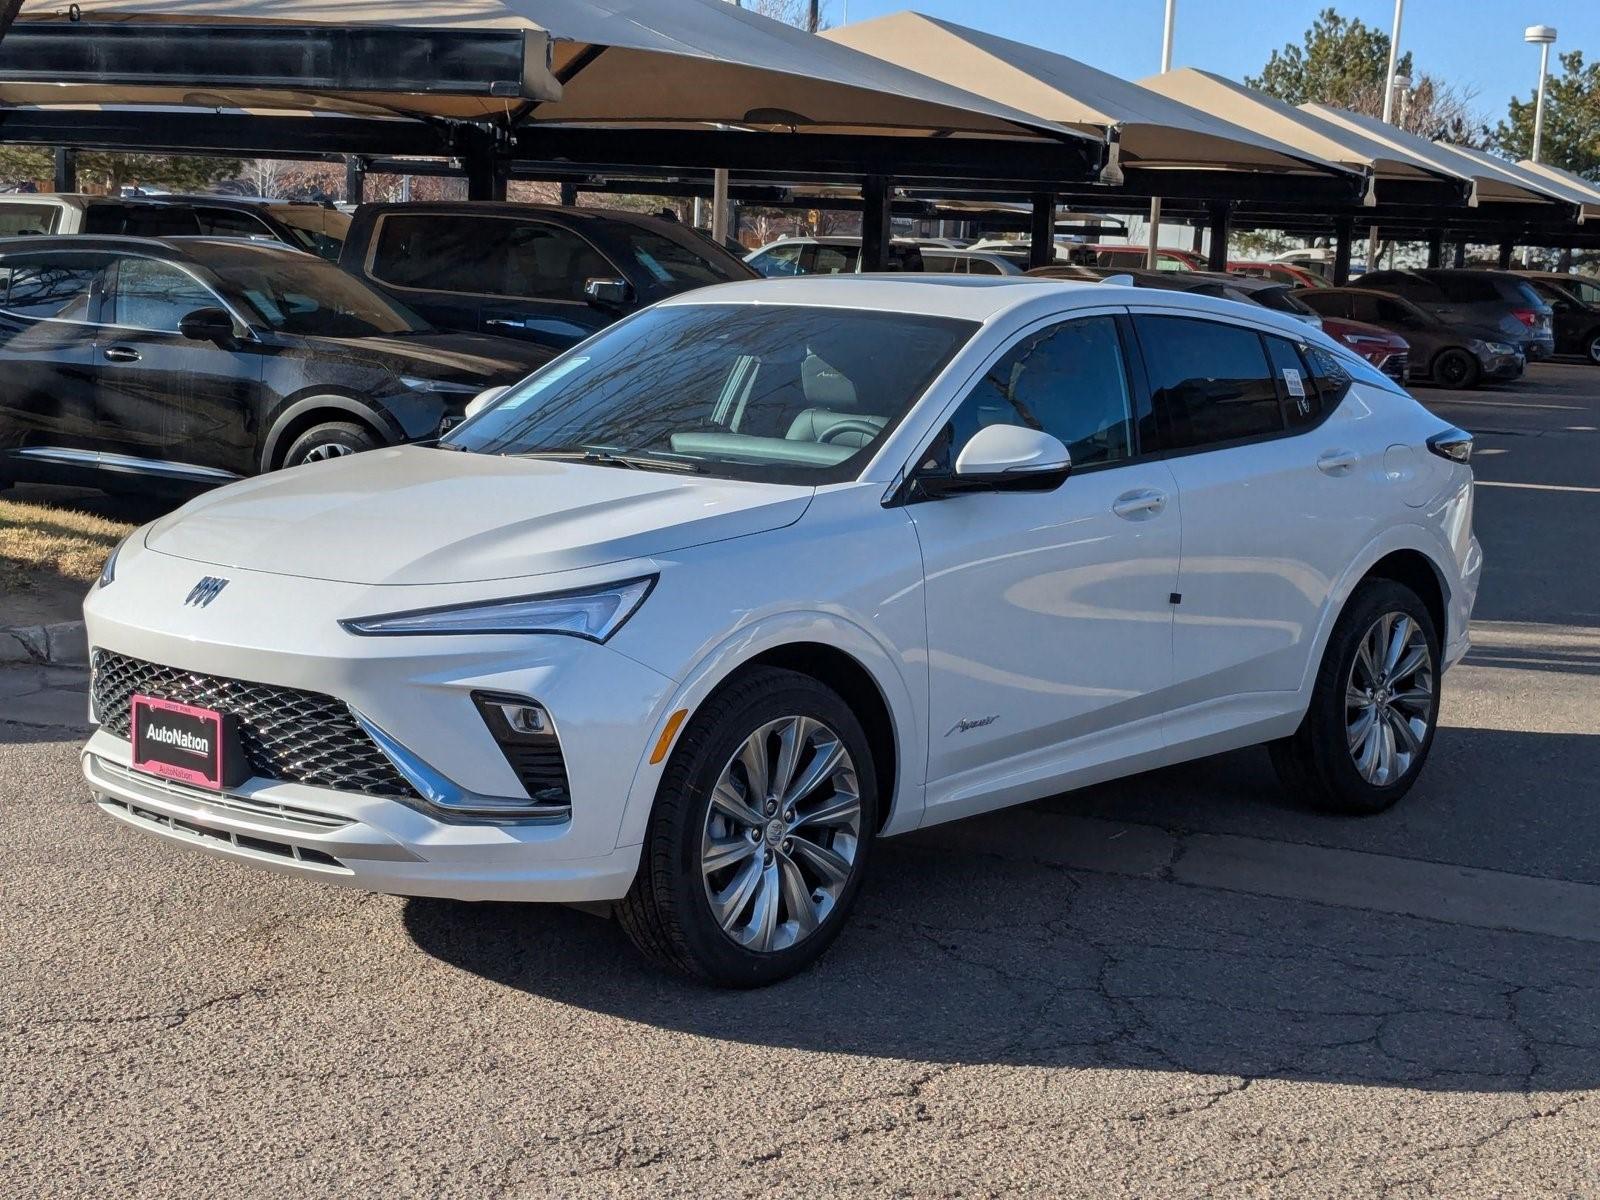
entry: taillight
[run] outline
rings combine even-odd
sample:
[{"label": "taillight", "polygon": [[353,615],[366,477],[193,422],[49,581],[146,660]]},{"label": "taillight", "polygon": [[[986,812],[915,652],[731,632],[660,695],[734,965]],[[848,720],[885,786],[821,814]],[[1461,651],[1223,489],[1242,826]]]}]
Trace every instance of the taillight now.
[{"label": "taillight", "polygon": [[1464,464],[1470,462],[1473,446],[1473,435],[1458,428],[1450,428],[1428,438],[1426,443],[1430,451],[1452,461]]},{"label": "taillight", "polygon": [[1531,329],[1535,326],[1537,315],[1535,310],[1527,308],[1513,308],[1512,315],[1518,319],[1523,325]]}]

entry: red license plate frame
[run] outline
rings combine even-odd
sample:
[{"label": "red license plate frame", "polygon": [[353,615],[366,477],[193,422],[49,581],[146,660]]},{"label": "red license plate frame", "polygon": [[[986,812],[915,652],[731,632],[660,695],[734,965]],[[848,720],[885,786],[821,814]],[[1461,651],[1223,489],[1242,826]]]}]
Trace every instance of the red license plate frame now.
[{"label": "red license plate frame", "polygon": [[130,698],[130,737],[132,744],[131,766],[140,772],[219,792],[228,778],[227,717],[219,711],[160,698],[136,694]]}]

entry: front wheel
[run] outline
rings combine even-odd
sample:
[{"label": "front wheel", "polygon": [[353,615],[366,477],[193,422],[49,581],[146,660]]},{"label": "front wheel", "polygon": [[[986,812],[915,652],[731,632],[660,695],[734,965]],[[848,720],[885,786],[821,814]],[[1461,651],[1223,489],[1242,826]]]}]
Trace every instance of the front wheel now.
[{"label": "front wheel", "polygon": [[878,801],[871,749],[858,720],[838,694],[810,677],[784,669],[755,669],[712,696],[682,734],[661,782],[633,886],[616,911],[621,925],[641,952],[661,966],[722,986],[749,987],[772,983],[798,972],[819,957],[837,935],[858,892],[876,825]]},{"label": "front wheel", "polygon": [[1585,344],[1585,353],[1588,361],[1594,365],[1600,365],[1600,330],[1595,330],[1588,338]]},{"label": "front wheel", "polygon": [[1440,638],[1425,604],[1408,588],[1391,580],[1372,580],[1355,593],[1334,628],[1320,666],[1307,713],[1295,734],[1270,746],[1273,763],[1285,788],[1323,810],[1351,814],[1373,814],[1391,807],[1410,790],[1429,754],[1438,720]]},{"label": "front wheel", "polygon": [[1450,349],[1441,353],[1435,361],[1432,372],[1435,381],[1442,386],[1453,389],[1470,390],[1478,386],[1481,370],[1476,358],[1466,350]]},{"label": "front wheel", "polygon": [[379,443],[372,433],[363,426],[350,422],[327,422],[315,426],[298,436],[291,445],[282,464],[286,469],[306,463],[335,459],[375,448]]}]

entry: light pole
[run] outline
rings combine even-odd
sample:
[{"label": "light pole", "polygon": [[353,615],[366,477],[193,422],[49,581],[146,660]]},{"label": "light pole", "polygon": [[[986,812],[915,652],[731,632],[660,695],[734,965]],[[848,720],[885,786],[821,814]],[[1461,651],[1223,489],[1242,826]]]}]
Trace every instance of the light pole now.
[{"label": "light pole", "polygon": [[[1392,123],[1394,99],[1403,15],[1404,0],[1395,0],[1394,12],[1385,79],[1382,119],[1384,123]],[[1369,241],[1367,259],[1367,271],[1376,270],[1379,245],[1379,227],[1374,225],[1369,228]]]},{"label": "light pole", "polygon": [[[1150,206],[1146,268],[1153,270],[1157,268],[1159,231],[1161,220],[1161,198],[1153,197]],[[1175,21],[1175,0],[1166,0],[1160,73],[1164,74],[1171,70],[1172,49]]]},{"label": "light pole", "polygon": [[1541,155],[1546,86],[1548,75],[1548,63],[1550,47],[1557,39],[1557,29],[1546,25],[1535,25],[1526,28],[1524,35],[1525,42],[1540,45],[1540,71],[1537,92],[1531,158],[1533,162],[1538,163]]}]

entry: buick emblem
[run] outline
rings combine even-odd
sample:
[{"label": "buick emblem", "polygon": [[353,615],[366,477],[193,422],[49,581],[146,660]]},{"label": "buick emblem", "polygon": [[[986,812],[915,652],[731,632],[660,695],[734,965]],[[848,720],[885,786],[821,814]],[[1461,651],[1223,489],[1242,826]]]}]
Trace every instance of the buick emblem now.
[{"label": "buick emblem", "polygon": [[184,602],[187,606],[206,607],[219,595],[229,581],[223,577],[205,576],[198,581],[188,594]]}]

